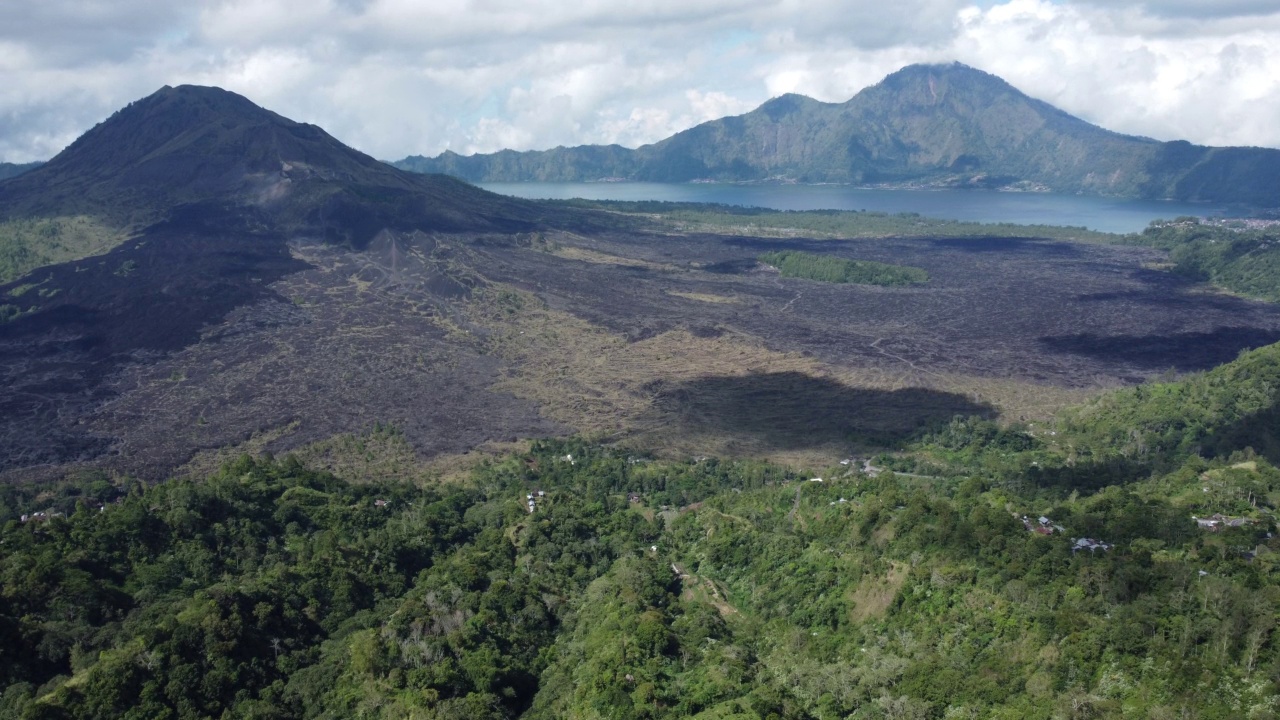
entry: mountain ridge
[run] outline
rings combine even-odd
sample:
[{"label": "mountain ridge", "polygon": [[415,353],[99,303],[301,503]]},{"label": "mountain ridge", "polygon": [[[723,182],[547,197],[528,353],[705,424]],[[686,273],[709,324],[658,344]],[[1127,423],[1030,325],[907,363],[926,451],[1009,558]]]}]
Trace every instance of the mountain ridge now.
[{"label": "mountain ridge", "polygon": [[287,232],[318,234],[362,244],[384,228],[457,231],[520,230],[532,228],[543,211],[530,203],[496,195],[452,178],[406,173],[345,145],[317,126],[297,122],[260,107],[236,93],[213,87],[184,85],[164,88],[125,107],[92,128],[45,164],[0,182],[0,219],[85,215],[109,218],[111,224],[141,227],[161,219],[174,207],[199,202],[231,203],[258,208]]},{"label": "mountain ridge", "polygon": [[1233,203],[1263,207],[1280,207],[1280,150],[1265,148],[1216,148],[1122,134],[1091,124],[1041,100],[1030,97],[997,76],[959,63],[906,66],[842,103],[827,103],[793,93],[773,98],[749,113],[705,122],[657,142],[632,149],[615,146],[588,146],[464,156],[447,151],[434,158],[410,156],[392,164],[406,170],[452,174],[470,181],[588,181],[604,179],[668,182],[688,181],[838,183],[866,185],[896,184],[988,188],[1013,187],[1073,193]]},{"label": "mountain ridge", "polygon": [[[588,227],[600,213],[551,206],[492,194],[453,177],[407,174],[344,145],[317,127],[290,120],[222,89],[182,85],[163,89],[118,111],[40,168],[0,182],[0,378],[0,472],[86,461],[109,462],[117,452],[139,459],[138,444],[120,433],[142,416],[91,428],[87,417],[139,389],[127,374],[153,367],[157,360],[212,346],[244,354],[220,361],[219,369],[251,367],[270,345],[246,345],[236,317],[250,316],[249,327],[267,329],[263,339],[322,320],[324,336],[305,341],[316,348],[288,361],[289,370],[238,385],[250,401],[280,380],[312,372],[330,374],[335,347],[362,348],[364,340],[346,335],[351,325],[400,323],[400,336],[418,345],[413,359],[435,352],[463,369],[476,365],[475,352],[460,342],[443,343],[436,319],[480,282],[461,257],[476,238],[510,236],[551,227]],[[444,371],[449,381],[412,383],[406,375],[417,363],[400,360],[391,374],[359,394],[379,398],[368,414],[412,401],[417,419],[436,410],[412,388],[430,387],[435,399],[451,392],[480,408],[503,407],[506,431],[528,433],[542,427],[535,410],[487,392],[488,370]],[[177,452],[150,466],[170,470],[190,457],[200,443],[172,441],[172,427],[148,447],[172,446]],[[327,399],[354,378],[330,378],[274,396],[273,404],[318,392]],[[359,423],[348,410],[363,399],[351,398],[314,414],[314,422]],[[388,314],[381,294],[364,294],[376,284],[410,294],[416,304]],[[172,402],[149,402],[144,417],[174,409]],[[272,410],[263,408],[247,422],[277,424]],[[365,376],[374,374],[358,354],[348,362]],[[349,298],[341,303],[316,290],[319,285]],[[389,385],[400,390],[387,404]],[[338,318],[349,309],[361,318]]]}]

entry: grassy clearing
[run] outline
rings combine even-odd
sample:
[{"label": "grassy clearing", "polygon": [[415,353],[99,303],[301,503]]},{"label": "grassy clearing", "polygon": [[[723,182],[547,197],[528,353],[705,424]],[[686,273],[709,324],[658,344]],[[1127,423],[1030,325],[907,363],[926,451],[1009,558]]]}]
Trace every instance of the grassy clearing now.
[{"label": "grassy clearing", "polygon": [[675,291],[669,290],[665,293],[671,296],[702,302],[716,304],[737,304],[741,302],[738,298],[727,296],[703,293]]},{"label": "grassy clearing", "polygon": [[30,306],[25,309],[18,305],[10,304],[0,304],[0,324],[8,323],[28,314],[35,312],[36,306]]},{"label": "grassy clearing", "polygon": [[[422,458],[395,426],[379,424],[367,431],[358,433],[343,433],[292,449],[287,454],[295,457],[308,469],[329,472],[355,483],[380,482],[390,480],[424,483],[453,483],[466,481],[479,461],[529,451],[529,442],[487,442],[467,452]],[[269,446],[295,432],[300,424],[296,422],[256,433],[247,441],[229,447],[200,451],[190,461],[174,472],[175,477],[199,478],[205,476],[244,455],[263,457]]]},{"label": "grassy clearing", "polygon": [[37,268],[52,264],[71,261],[104,253],[124,242],[131,235],[128,231],[113,227],[96,218],[85,216],[11,220],[0,224],[0,282],[9,282]]},{"label": "grassy clearing", "polygon": [[886,614],[908,576],[909,566],[903,563],[893,562],[884,578],[870,575],[865,576],[850,596],[850,617],[855,623],[882,617]]},{"label": "grassy clearing", "polygon": [[599,264],[635,267],[666,272],[674,272],[680,269],[670,264],[655,263],[643,260],[614,255],[578,247],[561,246],[551,252],[555,255],[566,259]]},{"label": "grassy clearing", "polygon": [[872,211],[783,211],[696,203],[584,201],[577,204],[641,216],[679,232],[699,232],[766,237],[851,238],[918,237],[1033,237],[1077,242],[1116,243],[1124,236],[1093,231],[1081,227],[968,222],[930,218],[913,213],[892,214]]},{"label": "grassy clearing", "polygon": [[200,478],[216,472],[224,465],[244,455],[258,457],[264,454],[268,445],[291,433],[297,429],[299,423],[295,421],[290,424],[253,433],[249,439],[241,443],[219,448],[198,451],[187,463],[174,470],[173,476],[179,478]]},{"label": "grassy clearing", "polygon": [[458,483],[468,479],[477,463],[486,458],[497,458],[508,454],[528,451],[528,442],[487,442],[466,453],[441,455],[423,459],[414,449],[404,436],[391,426],[383,426],[360,434],[346,433],[300,447],[290,452],[307,468],[327,471],[356,482],[376,482],[390,479],[420,483]]},{"label": "grassy clearing", "polygon": [[480,297],[467,308],[472,321],[490,329],[489,350],[510,363],[513,371],[493,388],[537,403],[544,414],[588,436],[639,447],[662,447],[668,456],[713,455],[763,458],[792,466],[816,467],[847,456],[853,448],[848,426],[869,437],[906,432],[923,419],[948,419],[952,410],[963,415],[976,406],[992,406],[1011,420],[1046,417],[1061,407],[1084,398],[1088,394],[1013,381],[922,373],[906,367],[899,371],[834,367],[797,352],[777,352],[752,336],[729,333],[716,337],[700,337],[680,328],[635,343],[572,315],[547,308],[533,295],[509,289],[523,298],[517,307]]},{"label": "grassy clearing", "polygon": [[1068,388],[1037,384],[1020,380],[949,373],[939,373],[931,376],[931,386],[938,389],[963,395],[975,402],[985,402],[1000,409],[1002,419],[1012,422],[1046,422],[1056,416],[1062,409],[1080,404],[1105,392],[1106,388]]}]

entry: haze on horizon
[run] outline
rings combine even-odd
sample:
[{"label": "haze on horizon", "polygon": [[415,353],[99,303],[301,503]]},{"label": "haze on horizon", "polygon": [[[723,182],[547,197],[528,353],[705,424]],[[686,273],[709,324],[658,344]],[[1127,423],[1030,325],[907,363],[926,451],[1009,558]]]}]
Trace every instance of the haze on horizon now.
[{"label": "haze on horizon", "polygon": [[569,4],[547,0],[455,0],[427,3],[408,0],[206,0],[189,4],[142,0],[49,0],[0,6],[0,161],[45,160],[115,110],[166,85],[187,83],[223,86],[291,118],[320,125],[348,144],[384,159],[452,150],[461,154],[594,143],[645,144],[704,121],[750,110],[769,98],[791,91],[838,103],[905,64],[956,60],[998,75],[1027,93],[1108,129],[1165,140],[1187,139],[1204,145],[1280,145],[1280,0],[1058,0],[903,0],[889,5],[861,0],[644,0],[623,4],[593,0]]}]

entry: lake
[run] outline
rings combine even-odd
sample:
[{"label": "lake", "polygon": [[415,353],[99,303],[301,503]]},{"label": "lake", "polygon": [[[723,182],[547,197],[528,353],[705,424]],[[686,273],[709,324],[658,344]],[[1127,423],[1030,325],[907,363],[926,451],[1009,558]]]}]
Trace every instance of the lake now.
[{"label": "lake", "polygon": [[531,199],[656,200],[753,206],[782,210],[810,210],[823,209],[876,211],[889,213],[914,212],[928,217],[968,221],[1083,226],[1097,231],[1124,233],[1140,231],[1155,219],[1186,215],[1209,216],[1238,216],[1248,214],[1241,209],[1217,205],[1165,201],[1135,200],[1047,193],[1006,192],[977,190],[942,190],[870,189],[839,185],[753,185],[718,183],[651,183],[645,182],[591,183],[479,183],[480,187],[497,193]]}]

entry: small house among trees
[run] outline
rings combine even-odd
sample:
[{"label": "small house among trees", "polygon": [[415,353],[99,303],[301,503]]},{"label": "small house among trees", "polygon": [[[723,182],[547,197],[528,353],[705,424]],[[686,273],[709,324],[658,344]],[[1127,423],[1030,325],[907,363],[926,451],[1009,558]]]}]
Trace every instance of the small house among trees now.
[{"label": "small house among trees", "polygon": [[1114,545],[1090,538],[1079,538],[1073,540],[1072,552],[1086,549],[1092,552],[1099,550],[1106,551],[1111,549]]},{"label": "small house among trees", "polygon": [[1226,527],[1242,527],[1253,523],[1253,519],[1240,517],[1231,517],[1225,516],[1219,513],[1215,513],[1214,515],[1204,518],[1192,516],[1192,518],[1197,524],[1199,528],[1212,532],[1216,532]]}]

